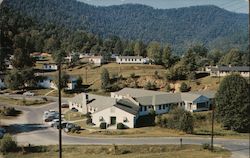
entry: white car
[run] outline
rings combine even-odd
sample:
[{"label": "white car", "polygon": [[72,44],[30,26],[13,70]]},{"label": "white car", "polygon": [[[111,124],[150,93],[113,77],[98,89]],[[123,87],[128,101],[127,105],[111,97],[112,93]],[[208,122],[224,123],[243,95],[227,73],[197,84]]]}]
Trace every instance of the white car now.
[{"label": "white car", "polygon": [[49,126],[51,127],[56,123],[58,122],[59,124],[59,119],[55,119],[48,123]]},{"label": "white car", "polygon": [[28,91],[22,94],[25,96],[34,96],[35,94],[35,93]]}]

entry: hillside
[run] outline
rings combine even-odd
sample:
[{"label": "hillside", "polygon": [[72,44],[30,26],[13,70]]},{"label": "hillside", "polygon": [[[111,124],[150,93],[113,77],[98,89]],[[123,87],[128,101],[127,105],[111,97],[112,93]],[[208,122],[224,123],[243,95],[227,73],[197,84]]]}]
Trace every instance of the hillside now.
[{"label": "hillside", "polygon": [[248,16],[245,14],[238,14],[224,10],[215,6],[197,6],[185,8],[173,9],[156,9],[144,5],[130,4],[116,6],[102,7],[93,6],[74,0],[4,0],[2,5],[6,5],[37,20],[42,23],[51,23],[71,29],[82,29],[104,37],[107,37],[111,35],[116,35],[124,39],[130,39],[134,40],[139,39],[148,42],[155,40],[164,43],[169,43],[173,45],[175,49],[179,51],[184,50],[192,44],[197,42],[204,43],[210,48],[217,48],[225,50],[232,47],[238,47],[242,49],[247,48],[247,38]]}]

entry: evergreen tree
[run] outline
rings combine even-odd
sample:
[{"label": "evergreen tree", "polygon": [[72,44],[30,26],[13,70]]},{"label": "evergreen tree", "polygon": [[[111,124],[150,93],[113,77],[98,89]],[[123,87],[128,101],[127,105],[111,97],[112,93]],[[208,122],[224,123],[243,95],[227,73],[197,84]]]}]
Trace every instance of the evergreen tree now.
[{"label": "evergreen tree", "polygon": [[216,107],[216,113],[219,119],[226,128],[234,130],[240,132],[249,132],[250,126],[249,114],[250,112],[250,100],[249,95],[250,91],[249,89],[249,85],[245,79],[239,75],[237,74],[232,74],[232,75],[225,77],[221,83],[215,97]]},{"label": "evergreen tree", "polygon": [[154,41],[154,42],[149,43],[147,50],[147,55],[150,59],[150,60],[156,64],[162,64],[162,51],[161,47],[159,43]]},{"label": "evergreen tree", "polygon": [[172,52],[172,50],[170,46],[168,45],[166,45],[163,50],[162,58],[162,62],[166,68],[167,68],[171,67],[172,63],[172,58],[171,60],[172,56],[171,58]]},{"label": "evergreen tree", "polygon": [[105,68],[103,70],[102,68],[101,77],[101,88],[106,91],[108,88],[110,84],[110,78],[108,70]]}]

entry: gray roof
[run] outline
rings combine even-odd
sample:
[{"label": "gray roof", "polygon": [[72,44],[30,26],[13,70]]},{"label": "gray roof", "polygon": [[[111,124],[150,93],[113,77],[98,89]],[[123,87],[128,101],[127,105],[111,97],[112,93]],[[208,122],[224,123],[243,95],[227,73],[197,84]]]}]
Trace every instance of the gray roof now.
[{"label": "gray roof", "polygon": [[137,101],[142,105],[158,105],[174,103],[182,102],[182,101],[180,93],[167,93],[163,94],[158,94],[151,96],[147,96],[136,98]]},{"label": "gray roof", "polygon": [[135,115],[138,113],[140,107],[132,102],[128,99],[122,99],[118,101],[117,104],[113,105],[116,107],[129,113]]},{"label": "gray roof", "polygon": [[217,71],[232,72],[250,72],[250,67],[248,66],[220,66],[210,69],[213,71]]},{"label": "gray roof", "polygon": [[[134,115],[136,115],[139,109],[139,106],[135,104],[128,99],[122,99],[118,101],[117,100],[117,99],[109,97],[97,95],[92,94],[88,94],[89,103],[88,101],[87,105],[94,108],[97,108],[97,111],[94,112],[98,112],[110,107],[114,106],[125,111]],[[76,97],[71,98],[71,101],[78,104],[82,104],[85,96],[85,94],[83,93],[80,94],[75,96]]]},{"label": "gray roof", "polygon": [[167,94],[169,93],[156,91],[142,89],[130,88],[124,88],[121,90],[114,93],[118,95],[122,95],[124,96],[128,95],[134,98],[142,97],[145,96],[149,96],[161,94]]},{"label": "gray roof", "polygon": [[117,56],[117,58],[130,59],[143,59],[145,57],[139,56]]},{"label": "gray roof", "polygon": [[204,96],[210,99],[214,98],[216,93],[216,91],[196,91],[194,92],[190,92],[190,93],[203,95]]},{"label": "gray roof", "polygon": [[140,105],[146,106],[149,105],[158,105],[174,103],[178,103],[184,101],[188,101],[192,102],[202,96],[204,96],[210,99],[215,97],[215,91],[199,91],[195,92],[177,93],[171,93],[155,91],[140,89],[129,88],[125,88],[117,92],[116,93],[116,94],[125,96],[129,96],[133,98],[140,103]]}]

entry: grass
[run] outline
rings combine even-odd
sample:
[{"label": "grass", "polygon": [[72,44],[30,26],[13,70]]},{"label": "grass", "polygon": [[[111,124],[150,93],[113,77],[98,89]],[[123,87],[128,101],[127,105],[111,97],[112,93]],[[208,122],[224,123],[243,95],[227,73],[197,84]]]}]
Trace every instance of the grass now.
[{"label": "grass", "polygon": [[77,112],[67,111],[64,115],[65,120],[69,121],[73,121],[85,119],[86,118],[85,115],[81,114],[83,113]]},{"label": "grass", "polygon": [[[80,121],[75,124],[77,124],[83,128],[81,129],[87,129],[85,130],[81,130],[77,133],[70,133],[71,135],[82,136],[97,136],[104,137],[102,136],[109,137],[117,136],[126,137],[175,137],[182,136],[180,137],[191,136],[195,136],[210,137],[211,135],[211,112],[200,112],[194,114],[194,118],[195,122],[194,126],[194,130],[193,134],[187,134],[184,132],[177,130],[165,128],[163,128],[156,126],[137,128],[122,130],[102,130],[97,127],[86,125],[85,121]],[[220,138],[227,138],[246,139],[249,137],[248,134],[244,133],[239,133],[231,130],[227,130],[223,129],[221,124],[215,121],[214,130],[215,137]]]},{"label": "grass", "polygon": [[31,99],[33,100],[29,99],[25,99],[25,96],[23,99],[19,99],[6,97],[0,96],[0,101],[2,104],[13,105],[27,106],[40,105],[49,103],[51,101],[38,99],[35,100]]},{"label": "grass", "polygon": [[[211,111],[207,111],[209,112],[204,112],[194,113],[195,118],[196,117],[198,116],[198,118],[196,118],[194,127],[194,134],[197,135],[210,136],[211,132],[211,127],[212,123],[211,116]],[[222,124],[216,121],[214,123],[214,133],[216,137],[231,138],[244,138],[246,139],[250,136],[246,133],[239,133],[232,130],[227,130],[223,129]]]},{"label": "grass", "polygon": [[[81,146],[77,145],[78,146],[63,146],[63,157],[68,158],[107,158],[105,157],[112,158],[129,158],[133,157],[134,158],[170,158],[174,157],[179,158],[201,158],[201,154],[203,158],[228,158],[232,154],[228,151],[220,148],[216,148],[215,152],[211,152],[208,150],[202,149],[202,147],[198,145],[184,145],[181,147],[178,145],[118,145],[107,145],[103,146],[97,145],[91,145],[86,146],[82,145]],[[43,157],[58,158],[58,146],[48,146],[46,147],[35,147],[31,148],[33,152],[26,152],[30,150],[29,148],[23,148],[23,152],[14,153],[10,153],[2,156],[5,158],[11,158],[15,157],[24,158],[45,158]]]}]

